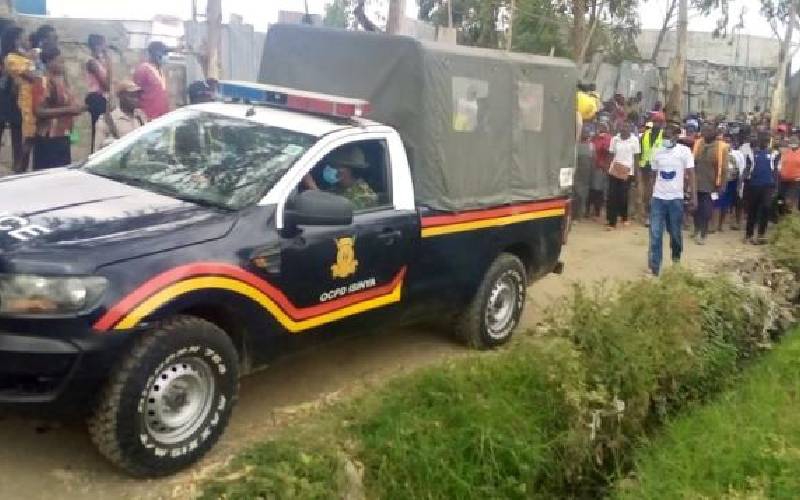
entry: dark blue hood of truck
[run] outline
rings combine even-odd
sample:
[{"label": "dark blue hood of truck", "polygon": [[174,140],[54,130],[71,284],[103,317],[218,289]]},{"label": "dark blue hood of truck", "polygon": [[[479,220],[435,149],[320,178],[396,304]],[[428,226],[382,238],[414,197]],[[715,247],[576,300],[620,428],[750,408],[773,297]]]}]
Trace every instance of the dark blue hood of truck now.
[{"label": "dark blue hood of truck", "polygon": [[219,238],[229,231],[236,219],[236,214],[182,201],[74,169],[58,169],[50,171],[0,179],[0,272],[28,272],[27,267],[56,267],[51,271],[75,272],[88,271],[103,264]]}]

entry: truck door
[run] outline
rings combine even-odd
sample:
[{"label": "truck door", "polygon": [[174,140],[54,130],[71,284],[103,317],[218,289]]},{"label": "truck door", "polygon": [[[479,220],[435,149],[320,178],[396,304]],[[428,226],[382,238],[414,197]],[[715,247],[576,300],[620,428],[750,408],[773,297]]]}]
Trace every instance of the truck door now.
[{"label": "truck door", "polygon": [[313,168],[298,186],[295,192],[311,189],[319,189],[346,197],[354,204],[353,224],[345,226],[301,226],[283,236],[281,243],[280,275],[277,280],[287,300],[288,330],[297,332],[323,326],[370,311],[380,310],[400,302],[407,265],[418,234],[418,218],[414,210],[398,209],[392,187],[391,164],[387,140],[383,138],[348,142],[334,146]]}]

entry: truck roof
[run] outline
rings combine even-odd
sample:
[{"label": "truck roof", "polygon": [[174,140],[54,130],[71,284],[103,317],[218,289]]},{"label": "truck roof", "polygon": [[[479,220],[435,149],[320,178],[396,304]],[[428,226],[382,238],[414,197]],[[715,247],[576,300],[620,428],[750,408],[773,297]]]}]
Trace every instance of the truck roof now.
[{"label": "truck roof", "polygon": [[[267,126],[278,127],[297,132],[319,137],[347,128],[360,127],[367,127],[381,124],[361,118],[346,119],[310,113],[286,110],[268,106],[233,103],[223,103],[215,102],[189,106],[188,108],[251,121]],[[247,116],[250,109],[256,111],[251,116]]]},{"label": "truck roof", "polygon": [[370,103],[369,118],[393,127],[401,136],[411,162],[417,204],[443,211],[451,212],[561,197],[567,194],[567,175],[574,166],[576,116],[575,111],[575,91],[578,73],[574,63],[564,59],[486,49],[422,42],[408,37],[297,25],[277,24],[270,28],[263,52],[259,83],[363,100]]}]

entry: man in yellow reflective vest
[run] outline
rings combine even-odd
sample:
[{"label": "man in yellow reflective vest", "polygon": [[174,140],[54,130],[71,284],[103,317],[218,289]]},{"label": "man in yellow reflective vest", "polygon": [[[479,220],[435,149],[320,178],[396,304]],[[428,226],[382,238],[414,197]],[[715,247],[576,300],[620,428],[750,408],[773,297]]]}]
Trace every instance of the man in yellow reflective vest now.
[{"label": "man in yellow reflective vest", "polygon": [[654,151],[662,148],[663,134],[665,119],[664,113],[659,111],[651,114],[652,127],[646,129],[642,136],[640,145],[641,153],[639,165],[637,183],[639,190],[642,209],[641,208],[640,215],[643,219],[645,226],[649,226],[649,218],[650,202],[653,186],[651,161]]}]

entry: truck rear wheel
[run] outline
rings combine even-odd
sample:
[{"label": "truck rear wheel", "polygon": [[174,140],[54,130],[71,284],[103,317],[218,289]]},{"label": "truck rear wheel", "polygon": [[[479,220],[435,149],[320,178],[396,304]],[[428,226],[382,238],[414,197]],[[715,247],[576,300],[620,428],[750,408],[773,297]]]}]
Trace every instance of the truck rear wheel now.
[{"label": "truck rear wheel", "polygon": [[486,349],[498,346],[507,342],[518,324],[524,307],[527,286],[525,268],[519,258],[511,254],[503,253],[498,256],[489,268],[474,297],[465,311],[461,315],[456,326],[458,335],[466,344],[473,348]]},{"label": "truck rear wheel", "polygon": [[99,451],[114,464],[134,476],[151,477],[169,475],[195,462],[211,448],[225,429],[238,392],[238,356],[230,338],[215,325],[199,318],[187,316],[178,316],[163,322],[140,338],[112,374],[88,423],[90,434]]}]

